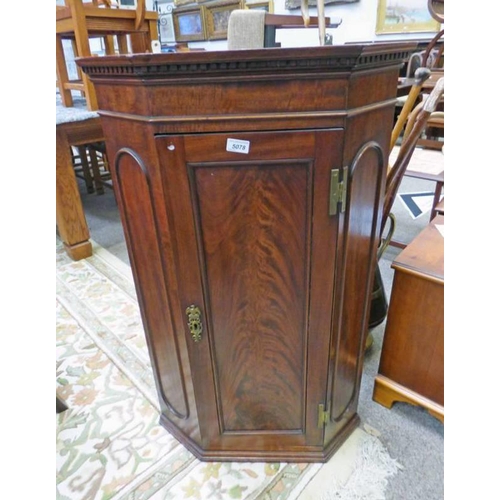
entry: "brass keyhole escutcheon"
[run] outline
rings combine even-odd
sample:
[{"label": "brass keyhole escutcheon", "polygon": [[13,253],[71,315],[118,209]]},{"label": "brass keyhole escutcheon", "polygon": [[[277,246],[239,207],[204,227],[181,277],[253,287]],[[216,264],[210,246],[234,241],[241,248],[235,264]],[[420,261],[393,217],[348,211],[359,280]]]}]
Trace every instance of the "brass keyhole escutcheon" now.
[{"label": "brass keyhole escutcheon", "polygon": [[195,305],[191,305],[186,309],[186,313],[188,321],[188,326],[194,342],[199,342],[201,339],[202,330],[203,330],[201,318],[201,312],[199,308]]}]

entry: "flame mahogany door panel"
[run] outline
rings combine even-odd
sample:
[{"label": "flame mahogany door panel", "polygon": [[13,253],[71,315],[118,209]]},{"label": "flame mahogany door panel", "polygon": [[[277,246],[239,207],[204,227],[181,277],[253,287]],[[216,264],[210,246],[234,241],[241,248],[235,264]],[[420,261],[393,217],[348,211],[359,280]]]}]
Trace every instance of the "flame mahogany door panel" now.
[{"label": "flame mahogany door panel", "polygon": [[[179,304],[183,311],[193,304],[200,309],[202,327],[201,340],[188,342],[203,447],[213,451],[224,450],[225,455],[244,450],[247,455],[268,449],[292,449],[297,446],[312,453],[322,450],[323,430],[318,427],[317,406],[325,399],[330,339],[336,246],[337,218],[328,215],[330,170],[341,166],[342,129],[300,132],[272,132],[160,136],[156,139],[171,230],[178,249],[176,257]],[[226,150],[232,138],[248,142],[248,152],[237,153]],[[185,334],[189,339],[190,333],[186,320]]]}]

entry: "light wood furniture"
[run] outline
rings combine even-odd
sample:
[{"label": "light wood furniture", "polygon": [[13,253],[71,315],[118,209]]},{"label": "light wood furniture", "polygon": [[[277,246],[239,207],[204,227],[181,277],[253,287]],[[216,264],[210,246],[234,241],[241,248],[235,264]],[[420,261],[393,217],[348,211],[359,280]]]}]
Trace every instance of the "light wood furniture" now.
[{"label": "light wood furniture", "polygon": [[435,225],[444,225],[444,216],[439,215],[405,248],[395,260],[392,266],[395,272],[378,374],[375,379],[373,399],[384,406],[391,408],[394,402],[400,401],[424,407],[444,423],[444,238]]},{"label": "light wood furniture", "polygon": [[56,113],[56,216],[58,232],[68,255],[76,261],[92,255],[92,248],[89,232],[76,179],[71,151],[71,147],[96,142],[103,141],[104,137],[100,119],[97,113],[88,112],[84,109],[63,108],[69,112]]},{"label": "light wood furniture", "polygon": [[88,58],[78,62],[95,84],[119,209],[121,213],[158,390],[162,424],[201,460],[326,461],[358,425],[357,409],[389,145],[399,68],[414,44],[398,44],[163,54],[147,56]]},{"label": "light wood furniture", "polygon": [[97,101],[93,87],[85,75],[81,75],[81,79],[73,80],[69,79],[63,44],[63,40],[71,40],[75,57],[84,57],[91,56],[90,38],[103,38],[105,45],[105,50],[108,55],[116,53],[127,54],[130,48],[132,53],[138,53],[151,52],[151,42],[158,39],[158,30],[157,26],[158,16],[157,12],[145,10],[145,0],[137,0],[137,9],[109,8],[110,2],[105,2],[105,7],[100,7],[97,1],[87,2],[80,0],[65,0],[66,6],[56,6],[56,65],[57,83],[64,106],[73,106],[71,90],[77,90],[84,93],[89,111],[98,109]]},{"label": "light wood furniture", "polygon": [[[444,93],[435,109],[429,118],[426,126],[421,137],[418,142],[418,146],[430,149],[441,150],[444,146]],[[427,81],[422,85],[422,92],[425,93],[430,94],[439,80],[444,77],[444,70],[442,67],[437,69],[432,69],[431,74]]]},{"label": "light wood furniture", "polygon": [[[411,169],[410,164],[411,159],[423,131],[427,125],[429,119],[435,111],[444,94],[444,77],[441,77],[434,85],[433,89],[426,99],[418,104],[410,113],[407,118],[401,145],[396,158],[393,164],[389,165],[382,217],[382,223],[381,227],[384,228],[389,218],[391,210],[402,180],[405,175],[428,180],[435,181],[436,185],[431,213],[435,215],[436,206],[440,199],[444,184],[444,171],[435,174]],[[391,234],[389,243],[393,246],[405,248],[407,243],[393,240]]]},{"label": "light wood furniture", "polygon": [[98,143],[85,144],[76,146],[72,149],[74,170],[77,177],[85,181],[87,193],[95,193],[101,196],[105,191],[105,187],[112,189],[111,177],[109,171],[104,142]]}]

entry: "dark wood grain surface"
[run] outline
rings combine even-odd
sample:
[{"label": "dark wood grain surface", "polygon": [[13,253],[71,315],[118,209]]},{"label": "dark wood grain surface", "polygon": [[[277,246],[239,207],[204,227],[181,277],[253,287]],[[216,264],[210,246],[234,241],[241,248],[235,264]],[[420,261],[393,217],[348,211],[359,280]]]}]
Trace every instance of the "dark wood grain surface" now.
[{"label": "dark wood grain surface", "polygon": [[[77,61],[95,84],[122,218],[162,409],[160,422],[201,460],[326,461],[358,425],[357,405],[379,227],[385,168],[396,97],[399,68],[413,44],[379,44],[366,46],[144,55],[88,59]],[[345,187],[345,206],[330,214],[331,169],[338,170]],[[194,341],[186,311],[191,305],[198,308],[201,336]],[[236,153],[228,148],[228,140],[248,141],[247,151]]]},{"label": "dark wood grain surface", "polygon": [[302,409],[295,401],[304,399],[305,364],[303,357],[306,329],[307,297],[310,214],[309,180],[311,164],[292,164],[288,163],[275,165],[225,165],[194,169],[195,192],[199,211],[198,230],[201,234],[212,329],[221,402],[231,402],[221,406],[224,430],[291,429],[301,430],[303,426]]},{"label": "dark wood grain surface", "polygon": [[168,309],[156,307],[157,302],[167,303],[166,289],[162,279],[163,273],[161,255],[154,216],[154,210],[147,175],[143,161],[133,150],[124,149],[116,156],[115,164],[117,183],[121,198],[129,200],[125,207],[124,218],[127,230],[136,236],[131,243],[136,262],[148,262],[148,266],[143,270],[137,280],[143,292],[142,308],[144,311],[143,320],[148,326],[148,330],[159,330],[165,337],[165,342],[155,343],[155,364],[159,371],[158,386],[162,401],[175,416],[184,419],[189,416],[184,383],[180,366],[178,341],[169,323]]},{"label": "dark wood grain surface", "polygon": [[[316,404],[307,409],[306,394],[324,398],[316,371],[328,367],[329,336],[310,337],[308,323],[329,329],[330,315],[327,298],[333,295],[333,262],[336,222],[327,214],[330,167],[341,166],[339,146],[342,142],[342,131],[334,131],[219,134],[158,137],[157,141],[161,159],[167,203],[178,251],[179,295],[186,304],[198,294],[202,283],[205,318],[205,337],[199,345],[190,344],[196,367],[193,376],[199,376],[200,398],[213,393],[214,400],[205,404],[206,414],[218,416],[202,421],[213,447],[222,446],[227,452],[245,446],[246,450],[276,448],[278,442],[305,446],[308,441],[317,446],[321,439],[321,430],[316,428]],[[225,151],[226,141],[230,136],[251,142],[248,156]],[[330,267],[332,279],[324,281],[324,273]],[[213,380],[204,376],[205,370],[213,371]],[[317,362],[307,370],[308,357]],[[194,218],[193,225],[186,223],[188,214]],[[313,228],[312,215],[315,209],[317,213]],[[324,364],[317,363],[318,356],[323,356]],[[308,308],[313,301],[320,307]],[[319,151],[327,151],[327,155],[319,156]],[[312,418],[305,411],[315,414]]]}]

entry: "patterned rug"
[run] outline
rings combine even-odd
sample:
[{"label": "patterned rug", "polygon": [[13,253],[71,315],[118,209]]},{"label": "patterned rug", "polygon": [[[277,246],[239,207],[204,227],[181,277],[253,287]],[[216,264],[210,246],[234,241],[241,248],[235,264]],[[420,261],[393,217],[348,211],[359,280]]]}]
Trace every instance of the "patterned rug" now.
[{"label": "patterned rug", "polygon": [[376,437],[360,429],[356,430],[328,464],[248,463],[220,463],[200,462],[159,424],[159,411],[153,377],[130,268],[93,242],[94,256],[74,263],[67,257],[58,239],[56,249],[56,338],[57,394],[70,408],[56,416],[56,433],[57,499],[62,500],[144,500],[209,499],[280,500],[332,498],[350,500],[377,500],[385,498],[383,492],[388,478],[397,472],[398,464],[389,456]]}]

